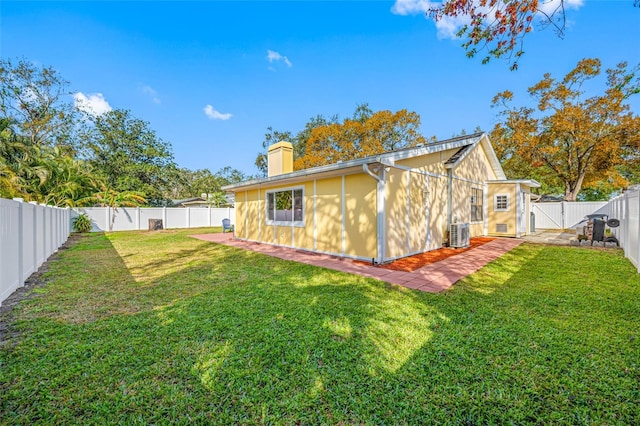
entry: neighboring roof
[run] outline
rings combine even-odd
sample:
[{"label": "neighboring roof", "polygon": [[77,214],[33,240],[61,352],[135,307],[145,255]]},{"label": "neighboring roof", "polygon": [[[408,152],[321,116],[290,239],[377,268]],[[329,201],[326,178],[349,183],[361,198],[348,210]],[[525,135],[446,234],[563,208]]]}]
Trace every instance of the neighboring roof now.
[{"label": "neighboring roof", "polygon": [[206,200],[201,197],[194,197],[192,198],[184,199],[172,200],[172,202],[174,205],[178,205],[183,204],[197,202],[206,202]]},{"label": "neighboring roof", "polygon": [[500,179],[506,178],[498,159],[485,133],[480,132],[437,142],[392,151],[372,156],[315,167],[275,176],[252,180],[222,187],[221,189],[227,191],[233,191],[266,185],[299,181],[303,178],[320,178],[361,172],[363,164],[380,163],[392,163],[396,161],[430,154],[457,148],[465,148],[460,155],[463,156],[472,149],[465,147],[471,147],[482,144],[496,177]]}]

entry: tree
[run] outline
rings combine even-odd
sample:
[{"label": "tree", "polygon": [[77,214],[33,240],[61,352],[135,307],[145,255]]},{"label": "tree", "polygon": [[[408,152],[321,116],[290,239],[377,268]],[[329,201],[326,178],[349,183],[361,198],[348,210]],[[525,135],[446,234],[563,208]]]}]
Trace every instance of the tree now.
[{"label": "tree", "polygon": [[630,170],[640,161],[640,117],[633,115],[626,101],[628,97],[640,92],[640,65],[629,70],[625,62],[607,71],[606,91],[598,96],[585,97],[584,84],[600,75],[602,66],[598,59],[583,59],[561,80],[556,80],[547,72],[542,80],[528,89],[529,96],[537,102],[536,109],[529,107],[515,108],[508,106],[514,95],[509,91],[501,92],[494,98],[493,105],[502,107],[500,114],[501,120],[493,129],[492,138],[499,156],[509,177],[522,177],[526,173],[530,173],[529,177],[537,177],[550,187],[561,187],[567,201],[574,201],[583,187],[596,185],[600,181],[605,181],[613,188],[622,188],[629,183],[623,172],[626,168]]},{"label": "tree", "polygon": [[115,219],[119,207],[137,207],[145,204],[148,202],[141,193],[134,191],[117,191],[107,187],[103,186],[100,191],[84,199],[80,200],[79,205],[89,206],[90,205],[102,207],[111,207],[111,216],[109,226],[109,231],[113,231],[113,226]]},{"label": "tree", "polygon": [[428,141],[419,133],[420,119],[419,114],[402,109],[394,113],[389,110],[373,112],[364,104],[359,106],[351,119],[347,119],[340,123],[336,122],[325,125],[319,126],[311,130],[306,145],[305,154],[294,161],[294,169],[298,170],[373,155],[398,149],[426,143]]},{"label": "tree", "polygon": [[85,143],[88,150],[89,161],[95,171],[101,178],[107,187],[117,192],[136,192],[141,194],[153,204],[160,203],[171,190],[171,177],[175,172],[177,167],[174,162],[170,144],[157,137],[154,131],[149,128],[149,124],[132,116],[129,110],[113,110],[104,114],[92,117],[93,127],[89,128],[84,135]]},{"label": "tree", "polygon": [[23,59],[14,65],[11,60],[4,59],[0,61],[0,117],[11,120],[17,127],[17,132],[27,138],[32,146],[54,146],[65,147],[67,153],[74,153],[76,149],[75,141],[72,135],[75,128],[77,112],[70,102],[65,101],[66,96],[70,94],[67,88],[69,83],[61,77],[56,70],[50,67],[44,67],[40,68]]},{"label": "tree", "polygon": [[[460,29],[458,36],[466,39],[462,45],[467,52],[467,56],[474,57],[478,52],[486,50],[488,54],[483,58],[482,63],[488,63],[492,57],[497,58],[505,57],[512,60],[511,69],[518,69],[518,60],[523,53],[523,44],[525,35],[531,32],[534,24],[537,20],[541,28],[552,27],[561,39],[564,35],[566,19],[565,10],[572,5],[566,0],[545,1],[535,0],[446,0],[428,10],[427,15],[438,21],[446,18],[467,17],[469,22]],[[640,1],[634,0],[634,6],[640,5]]]},{"label": "tree", "polygon": [[[303,129],[294,136],[291,131],[282,132],[274,130],[272,127],[268,127],[265,137],[262,143],[263,152],[259,153],[256,159],[255,163],[262,176],[267,176],[267,147],[280,141],[289,141],[293,146],[294,159],[304,156],[309,138],[313,129],[338,122],[337,114],[327,118],[320,114],[310,118]],[[366,103],[363,107],[367,108]]]}]

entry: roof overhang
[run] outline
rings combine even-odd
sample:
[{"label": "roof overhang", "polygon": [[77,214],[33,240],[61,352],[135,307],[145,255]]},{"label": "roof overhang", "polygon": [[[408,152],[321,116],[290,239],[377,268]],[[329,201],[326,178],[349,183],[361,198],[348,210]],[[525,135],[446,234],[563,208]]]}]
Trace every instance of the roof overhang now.
[{"label": "roof overhang", "polygon": [[528,186],[532,188],[536,188],[541,187],[541,184],[535,180],[531,179],[525,180],[510,180],[506,179],[508,180],[491,180],[486,182],[489,184],[519,184]]},{"label": "roof overhang", "polygon": [[290,173],[253,180],[231,185],[223,186],[222,190],[231,192],[284,185],[289,185],[311,180],[359,173],[363,172],[362,166],[366,164],[370,165],[377,164],[392,164],[396,161],[420,156],[462,147],[466,145],[482,143],[497,178],[505,178],[504,173],[486,134],[482,133],[477,133],[443,141],[399,150],[372,156],[296,171]]}]

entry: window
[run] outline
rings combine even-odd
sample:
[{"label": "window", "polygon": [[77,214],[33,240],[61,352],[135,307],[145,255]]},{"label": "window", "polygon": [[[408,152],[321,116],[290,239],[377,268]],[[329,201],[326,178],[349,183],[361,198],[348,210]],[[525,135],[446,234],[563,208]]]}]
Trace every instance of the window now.
[{"label": "window", "polygon": [[304,221],[302,203],[303,193],[303,189],[293,189],[291,190],[267,192],[267,221],[277,224],[290,224]]},{"label": "window", "polygon": [[475,188],[471,188],[471,202],[470,200],[471,208],[471,222],[478,222],[483,220],[483,193],[482,189]]},{"label": "window", "polygon": [[494,210],[497,211],[505,211],[509,210],[509,198],[508,194],[498,194],[500,195],[495,195],[494,204]]}]

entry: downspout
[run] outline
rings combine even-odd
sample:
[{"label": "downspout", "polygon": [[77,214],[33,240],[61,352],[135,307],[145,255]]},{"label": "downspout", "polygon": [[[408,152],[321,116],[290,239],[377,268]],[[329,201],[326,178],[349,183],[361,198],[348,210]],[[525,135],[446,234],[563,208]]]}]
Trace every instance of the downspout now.
[{"label": "downspout", "polygon": [[369,169],[368,164],[364,163],[362,168],[365,173],[376,179],[377,183],[376,203],[377,213],[377,236],[376,240],[377,252],[377,260],[371,259],[379,264],[383,262],[385,257],[385,244],[386,226],[385,219],[386,215],[385,190],[385,174],[384,165],[380,165],[381,169],[379,173],[375,173]]},{"label": "downspout", "polygon": [[[449,234],[451,228],[452,220],[452,194],[453,172],[453,168],[448,168],[447,183],[447,235]],[[447,241],[449,239],[447,236]]]}]

